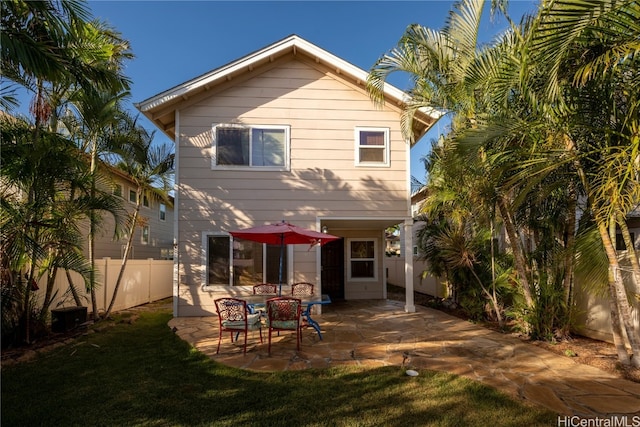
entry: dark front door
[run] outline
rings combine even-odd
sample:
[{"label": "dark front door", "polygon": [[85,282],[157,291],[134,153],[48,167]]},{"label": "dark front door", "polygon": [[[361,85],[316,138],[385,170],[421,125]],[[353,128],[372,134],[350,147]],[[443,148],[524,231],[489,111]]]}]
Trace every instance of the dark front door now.
[{"label": "dark front door", "polygon": [[344,299],[344,239],[339,239],[323,245],[321,249],[321,264],[322,268],[321,279],[322,293],[330,296],[332,300],[337,300]]}]

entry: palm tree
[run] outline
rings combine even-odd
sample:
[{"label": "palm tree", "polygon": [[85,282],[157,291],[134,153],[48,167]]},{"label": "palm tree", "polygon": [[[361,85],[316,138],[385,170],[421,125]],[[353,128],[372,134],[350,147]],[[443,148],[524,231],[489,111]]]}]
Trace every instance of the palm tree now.
[{"label": "palm tree", "polygon": [[[640,358],[631,359],[624,348],[623,338],[626,333],[633,354],[640,354],[637,338],[640,334],[630,322],[630,310],[620,275],[616,274],[620,269],[611,235],[615,236],[615,225],[623,220],[640,198],[637,173],[638,85],[637,43],[639,31],[640,8],[636,2],[603,2],[567,3],[544,2],[537,18],[523,21],[520,31],[475,65],[472,80],[479,92],[486,94],[490,113],[479,116],[478,127],[468,133],[483,147],[493,146],[495,157],[510,158],[506,165],[512,176],[505,183],[524,199],[533,189],[546,182],[542,188],[565,188],[566,211],[571,211],[581,196],[588,202],[583,208],[588,213],[600,235],[602,247],[609,259],[609,284],[613,332],[621,362],[640,364]],[[572,252],[569,246],[564,258],[567,264]]]},{"label": "palm tree", "polygon": [[[531,290],[541,297],[542,283],[562,283],[564,301],[569,301],[574,253],[575,208],[580,200],[588,201],[583,211],[591,214],[610,262],[610,289],[614,338],[620,341],[616,320],[619,313],[634,354],[640,354],[637,342],[638,333],[629,322],[629,305],[625,296],[611,235],[615,235],[615,227],[638,202],[638,84],[640,80],[637,61],[640,7],[636,1],[543,2],[537,18],[527,17],[498,43],[480,51],[470,49],[469,36],[476,27],[468,24],[459,36],[450,34],[456,28],[452,23],[474,23],[479,3],[469,1],[457,6],[460,17],[457,21],[450,18],[442,33],[416,27],[407,32],[396,48],[375,65],[370,77],[372,92],[379,97],[382,83],[391,71],[407,71],[414,76],[413,100],[417,101],[406,110],[408,124],[415,108],[427,106],[450,108],[457,113],[452,134],[455,148],[463,147],[476,156],[487,155],[487,176],[493,184],[495,202],[509,237],[527,304],[534,308]],[[557,256],[555,245],[545,245],[553,235],[564,244]],[[621,362],[629,363],[629,355],[619,351]],[[535,201],[550,209],[538,210]],[[554,222],[537,220],[540,214]],[[532,251],[534,241],[543,250]],[[548,267],[541,269],[540,262],[548,260]],[[556,226],[566,221],[572,228]],[[532,242],[529,250],[522,243]],[[553,266],[565,264],[560,270]]]},{"label": "palm tree", "polygon": [[66,49],[59,49],[72,22],[78,22],[88,15],[85,3],[75,1],[71,2],[61,2],[47,1],[35,2],[16,0],[8,0],[0,3],[0,30],[1,64],[3,71],[3,77],[26,87],[30,79],[35,79],[47,81],[56,81],[62,79],[76,66],[72,52]]},{"label": "palm tree", "polygon": [[[101,172],[98,167],[100,162],[100,156],[105,154],[108,150],[111,139],[128,119],[121,106],[122,101],[130,94],[126,92],[115,94],[109,92],[90,90],[76,91],[69,100],[70,108],[76,113],[65,116],[62,120],[77,142],[78,148],[84,153],[88,153],[91,181],[89,195],[92,199],[98,195],[98,184],[101,179]],[[93,210],[89,217],[89,234],[88,247],[89,261],[92,267],[92,272],[90,278],[90,287],[92,307],[94,315],[94,320],[98,320],[97,302],[95,291],[96,284],[95,271],[95,240],[100,218],[98,211]],[[116,217],[116,228],[114,232],[118,234],[121,223]]]},{"label": "palm tree", "polygon": [[[46,311],[52,297],[50,290],[58,268],[73,269],[87,273],[78,245],[79,237],[69,220],[82,218],[88,208],[92,238],[99,219],[98,212],[110,211],[119,223],[114,197],[98,190],[98,141],[101,137],[100,132],[112,125],[116,111],[104,107],[98,116],[91,116],[97,108],[76,109],[84,114],[82,127],[88,131],[78,142],[77,147],[90,146],[90,187],[78,185],[85,170],[81,164],[71,171],[60,147],[71,150],[74,161],[87,160],[69,147],[69,135],[78,137],[77,127],[69,127],[71,99],[94,107],[104,99],[103,93],[126,93],[131,81],[122,74],[124,60],[132,58],[128,43],[117,33],[100,21],[89,21],[90,15],[85,2],[78,0],[61,2],[52,0],[37,2],[10,0],[1,2],[0,35],[2,77],[33,92],[34,96],[31,107],[34,123],[23,122],[30,135],[14,133],[3,138],[3,142],[27,138],[14,146],[3,148],[3,158],[13,150],[32,144],[33,150],[26,152],[25,159],[35,162],[28,170],[43,177],[34,181],[27,176],[16,175],[13,185],[23,190],[27,201],[14,209],[7,198],[4,212],[13,224],[19,224],[20,212],[27,227],[16,231],[3,247],[3,266],[27,270],[25,283],[31,283],[40,275],[49,274],[42,312]],[[20,308],[23,312],[26,341],[29,341],[31,310],[31,286],[24,286],[24,297]],[[12,89],[3,86],[0,103],[3,108],[9,109],[16,105]],[[94,264],[90,264],[88,286],[92,295],[93,311],[96,316]],[[71,280],[69,284],[77,304],[81,303]],[[60,116],[64,116],[67,127],[61,136]],[[40,160],[45,151],[48,163],[61,163],[56,167]],[[58,170],[58,174],[47,179],[49,170]],[[16,256],[11,262],[8,256]]]},{"label": "palm tree", "polygon": [[[640,358],[629,356],[624,348],[624,335],[634,356],[640,355],[640,332],[634,326],[615,248],[615,230],[640,200],[640,183],[638,179],[637,166],[640,143],[638,136],[640,96],[640,76],[637,52],[640,35],[640,5],[634,1],[612,2],[606,0],[586,3],[566,3],[544,2],[537,18],[533,21],[527,40],[526,48],[530,55],[526,66],[530,69],[538,69],[546,75],[546,83],[535,89],[538,103],[530,104],[538,120],[547,124],[547,136],[558,143],[566,160],[560,164],[570,162],[583,189],[594,224],[600,236],[602,247],[609,261],[609,290],[613,333],[620,361],[640,368]],[[634,279],[637,288],[639,274]]]},{"label": "palm tree", "polygon": [[458,288],[469,288],[473,282],[479,289],[478,296],[483,295],[491,304],[496,317],[501,327],[503,322],[498,292],[496,255],[494,251],[487,252],[487,248],[492,248],[495,223],[495,217],[492,203],[493,189],[490,182],[484,178],[486,171],[485,159],[482,155],[470,160],[448,146],[453,142],[450,138],[444,138],[433,147],[426,163],[429,179],[427,195],[421,209],[425,216],[424,221],[429,226],[419,232],[419,241],[426,244],[422,250],[429,258],[429,269],[435,274],[443,268],[450,279],[464,274],[464,278],[454,285]]},{"label": "palm tree", "polygon": [[[66,98],[66,113],[62,118],[65,127],[76,138],[78,146],[83,152],[89,153],[91,183],[90,197],[94,198],[98,196],[98,182],[102,180],[98,166],[100,155],[105,151],[107,136],[113,128],[117,128],[120,121],[124,120],[121,104],[129,95],[128,89],[130,82],[122,73],[124,61],[133,57],[129,50],[129,43],[109,27],[98,21],[93,21],[83,26],[77,26],[71,34],[70,40],[80,40],[78,51],[87,60],[94,65],[94,72],[100,76],[106,84],[99,84],[91,86],[74,84],[72,80],[63,81],[57,85],[52,85],[50,92],[50,99]],[[100,217],[98,210],[92,210],[90,217],[89,244],[89,261],[92,267],[89,286],[94,319],[98,319],[97,305],[95,291],[96,284],[95,271],[95,237]],[[115,231],[117,234],[120,224],[119,216],[114,216],[116,227]],[[53,123],[57,122],[58,116],[54,114]]]},{"label": "palm tree", "polygon": [[[23,121],[11,119],[3,116],[2,123],[3,180],[2,209],[2,256],[7,257],[1,261],[6,274],[22,276],[23,280],[8,279],[6,284],[23,283],[23,301],[20,307],[24,329],[24,340],[30,342],[30,323],[32,312],[36,310],[32,298],[32,285],[38,277],[41,269],[55,268],[62,265],[81,270],[80,265],[70,263],[71,258],[56,258],[47,260],[50,249],[70,236],[61,234],[59,219],[66,204],[61,202],[61,197],[67,190],[80,165],[77,150],[72,141],[56,133],[41,129],[39,138],[32,140],[32,128]],[[71,238],[65,244],[73,246]]]},{"label": "palm tree", "polygon": [[[58,131],[58,119],[60,111],[71,97],[88,101],[91,96],[104,93],[122,93],[128,89],[130,82],[122,73],[124,60],[132,58],[128,43],[117,33],[99,21],[89,21],[90,16],[85,1],[53,1],[31,2],[19,0],[1,2],[2,12],[0,19],[3,77],[30,90],[35,94],[31,110],[35,119],[32,138],[36,142],[42,134],[41,128],[48,123],[50,131]],[[101,127],[93,117],[84,124],[85,129],[92,129],[88,132],[89,144],[94,144],[91,149],[91,171],[93,176],[92,197],[96,197],[97,140]],[[95,283],[93,272],[90,283],[94,312],[96,314],[94,287]],[[11,93],[3,92],[3,106],[11,106]],[[91,216],[92,237],[96,226],[97,217],[94,209]],[[106,121],[103,113],[99,120]]]},{"label": "palm tree", "polygon": [[[2,77],[35,92],[39,82],[51,82],[72,81],[76,87],[127,88],[130,84],[129,80],[119,73],[119,58],[129,57],[128,44],[124,43],[120,36],[104,24],[97,21],[90,22],[90,13],[86,2],[82,0],[64,1],[47,0],[43,1],[6,0],[0,3],[0,44]],[[5,96],[9,96],[12,91],[5,91]]]},{"label": "palm tree", "polygon": [[[395,48],[380,58],[372,68],[368,78],[368,88],[374,100],[381,101],[384,82],[392,72],[406,72],[413,78],[413,88],[409,91],[410,101],[403,113],[402,120],[404,133],[409,137],[415,111],[420,108],[431,107],[456,114],[452,117],[452,133],[456,133],[468,128],[477,126],[477,113],[486,109],[486,99],[477,96],[476,88],[469,82],[477,65],[487,55],[492,53],[491,49],[478,47],[478,30],[486,2],[478,0],[465,0],[455,4],[442,30],[438,31],[415,25],[409,27]],[[499,183],[495,183],[492,197],[509,237],[524,296],[528,306],[534,304],[529,280],[530,274],[511,208],[511,195],[500,190]],[[492,2],[492,12],[497,8],[504,10],[504,2]]]},{"label": "palm tree", "polygon": [[116,166],[129,176],[136,186],[136,203],[135,208],[128,221],[127,241],[120,268],[110,303],[105,313],[105,319],[109,316],[113,308],[129,256],[134,239],[136,228],[145,223],[139,214],[144,200],[162,200],[165,204],[170,204],[169,193],[170,183],[174,169],[174,155],[172,146],[168,144],[160,144],[154,143],[154,133],[149,133],[134,120],[128,134],[120,133],[119,136],[124,139],[121,143],[111,149],[120,159]]}]

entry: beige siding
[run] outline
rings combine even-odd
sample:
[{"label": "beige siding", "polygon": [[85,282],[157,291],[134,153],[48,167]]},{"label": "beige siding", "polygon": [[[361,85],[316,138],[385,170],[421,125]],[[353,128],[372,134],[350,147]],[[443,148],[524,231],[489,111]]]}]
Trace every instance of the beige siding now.
[{"label": "beige siding", "polygon": [[[201,288],[203,273],[202,235],[206,232],[217,232],[274,222],[285,219],[303,227],[316,228],[316,217],[409,217],[407,198],[407,148],[400,131],[399,110],[389,107],[377,109],[364,91],[347,83],[313,63],[291,60],[267,71],[253,70],[252,76],[200,100],[179,111],[179,197],[178,204],[180,261],[179,266],[179,315],[197,315],[214,312],[213,301],[219,292]],[[290,127],[290,171],[213,170],[211,166],[212,146],[212,126],[221,123],[238,123],[250,125],[282,125]],[[355,127],[390,128],[390,167],[355,167]],[[292,248],[290,279],[316,281],[317,252],[301,246]],[[346,298],[382,298],[383,260],[379,258],[377,283],[346,283]],[[358,231],[378,239],[378,248],[383,252],[381,230]],[[242,289],[219,289],[220,293],[238,292]]]}]

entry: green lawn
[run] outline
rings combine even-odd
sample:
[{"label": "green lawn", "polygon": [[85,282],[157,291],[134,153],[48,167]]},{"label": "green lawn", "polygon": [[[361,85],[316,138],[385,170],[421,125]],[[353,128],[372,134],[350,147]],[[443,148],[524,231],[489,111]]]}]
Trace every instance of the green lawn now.
[{"label": "green lawn", "polygon": [[418,377],[407,377],[398,366],[374,369],[344,368],[270,373],[257,373],[231,368],[214,362],[178,338],[167,326],[171,313],[143,312],[135,322],[120,322],[102,331],[76,339],[74,343],[56,349],[30,362],[2,368],[1,426],[131,426],[135,425],[158,426],[428,426],[556,426],[556,414],[527,407],[486,386],[447,374],[422,371]]}]

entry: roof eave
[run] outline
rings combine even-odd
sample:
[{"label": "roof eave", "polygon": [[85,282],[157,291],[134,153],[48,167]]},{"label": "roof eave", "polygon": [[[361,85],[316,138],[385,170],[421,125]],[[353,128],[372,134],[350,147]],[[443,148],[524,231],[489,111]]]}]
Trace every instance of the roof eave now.
[{"label": "roof eave", "polygon": [[[342,74],[362,83],[366,84],[368,73],[360,68],[295,35],[292,35],[273,44],[230,63],[158,94],[134,105],[161,130],[173,139],[172,127],[166,128],[154,113],[162,109],[166,110],[167,106],[187,99],[203,90],[208,90],[240,73],[250,71],[261,64],[292,52],[294,55],[301,52],[335,69],[338,74]],[[403,106],[407,104],[407,93],[387,83],[383,87],[384,101]],[[435,109],[427,108],[422,108],[417,118],[428,128],[440,118],[442,114]]]}]

